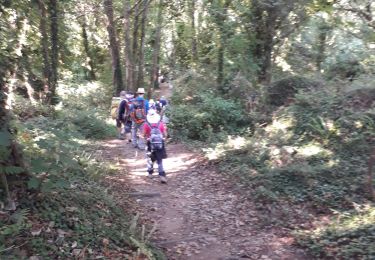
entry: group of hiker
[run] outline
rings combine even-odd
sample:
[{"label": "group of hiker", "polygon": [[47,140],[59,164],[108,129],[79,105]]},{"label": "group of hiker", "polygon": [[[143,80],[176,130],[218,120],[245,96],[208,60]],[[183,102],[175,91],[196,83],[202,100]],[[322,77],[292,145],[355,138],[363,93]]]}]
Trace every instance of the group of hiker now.
[{"label": "group of hiker", "polygon": [[134,94],[124,91],[120,91],[120,98],[116,98],[120,103],[112,103],[112,116],[116,121],[116,125],[118,132],[118,138],[132,144],[134,148],[146,151],[147,161],[147,171],[150,178],[153,176],[154,170],[154,163],[157,162],[159,175],[161,183],[167,183],[166,175],[163,166],[163,160],[167,157],[164,140],[167,138],[167,131],[166,124],[168,120],[164,113],[168,104],[167,101],[163,95],[159,100],[155,101],[151,99],[147,100],[144,96],[145,92],[144,88],[138,88],[137,92]]}]

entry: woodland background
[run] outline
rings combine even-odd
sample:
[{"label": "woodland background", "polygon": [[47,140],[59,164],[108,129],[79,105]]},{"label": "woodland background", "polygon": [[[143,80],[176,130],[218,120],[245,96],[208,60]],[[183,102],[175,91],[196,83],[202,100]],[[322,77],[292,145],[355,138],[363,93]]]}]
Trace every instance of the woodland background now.
[{"label": "woodland background", "polygon": [[[99,255],[115,251],[119,256],[143,254],[150,258],[162,258],[162,254],[143,237],[129,216],[125,216],[106,189],[101,176],[116,171],[116,167],[99,159],[94,142],[116,135],[112,123],[107,121],[111,97],[123,90],[135,91],[138,87],[146,88],[151,99],[162,75],[174,88],[169,112],[172,139],[204,147],[203,151],[213,164],[248,188],[250,197],[259,202],[259,210],[271,215],[266,224],[285,226],[295,235],[299,244],[315,257],[324,258],[369,259],[374,257],[375,208],[373,202],[373,178],[369,174],[368,162],[374,146],[375,120],[375,4],[369,0],[232,0],[192,0],[188,1],[142,0],[0,0],[0,171],[2,184],[0,192],[0,257],[82,257],[82,251],[74,250],[89,244],[89,253]],[[111,237],[117,242],[109,247],[103,237]],[[91,206],[95,201],[102,210],[99,216]],[[41,229],[50,231],[40,236]],[[320,216],[329,216],[325,223]]]}]

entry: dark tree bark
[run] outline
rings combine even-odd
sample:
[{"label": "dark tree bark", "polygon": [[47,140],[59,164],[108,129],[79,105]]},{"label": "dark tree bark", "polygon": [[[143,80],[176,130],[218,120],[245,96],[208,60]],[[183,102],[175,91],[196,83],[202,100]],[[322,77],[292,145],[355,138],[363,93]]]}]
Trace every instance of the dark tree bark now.
[{"label": "dark tree bark", "polygon": [[96,78],[94,65],[93,60],[92,53],[90,49],[88,37],[87,32],[87,28],[86,17],[83,17],[83,21],[81,23],[82,30],[82,34],[83,44],[86,55],[88,62],[89,67],[88,70],[88,75],[86,75],[86,79],[89,80],[95,80]]},{"label": "dark tree bark", "polygon": [[[139,4],[136,4],[134,8],[134,17],[133,32],[133,36],[132,40],[133,40],[132,46],[133,70],[133,74],[132,79],[133,77],[133,82],[137,83],[136,82],[138,78],[138,68],[139,70],[138,63],[138,41],[139,19],[140,9],[141,9]],[[140,86],[134,86],[135,89]]]},{"label": "dark tree bark", "polygon": [[132,90],[135,91],[135,87],[133,81],[133,69],[132,48],[130,36],[130,1],[128,0],[124,0],[124,27],[125,53],[124,51],[125,57],[125,65],[126,85],[128,90]]},{"label": "dark tree bark", "polygon": [[196,63],[198,60],[198,58],[197,42],[196,33],[195,18],[196,0],[191,0],[190,13],[191,24],[192,30],[192,40],[191,44],[192,52],[192,59],[193,63]]},{"label": "dark tree bark", "polygon": [[316,67],[319,72],[321,70],[321,66],[323,62],[325,59],[325,49],[326,49],[328,29],[329,29],[327,25],[322,24],[318,27],[319,30],[317,46]]},{"label": "dark tree bark", "polygon": [[52,88],[51,85],[51,71],[49,47],[48,35],[46,27],[47,23],[46,16],[47,18],[47,14],[44,1],[42,0],[38,0],[38,6],[40,14],[40,20],[39,29],[42,37],[41,38],[42,53],[43,61],[43,72],[44,98],[43,96],[44,102],[49,103],[48,98],[46,98],[50,96],[50,92]]},{"label": "dark tree bark", "polygon": [[115,24],[114,19],[113,9],[113,5],[112,0],[104,0],[104,8],[107,18],[107,30],[109,38],[110,47],[112,60],[113,80],[114,88],[117,95],[123,90],[123,84],[121,68],[119,49],[119,47]]},{"label": "dark tree bark", "polygon": [[50,0],[49,5],[50,19],[51,41],[51,70],[49,98],[47,98],[49,104],[55,104],[56,102],[55,97],[56,99],[56,92],[58,77],[58,65],[59,53],[58,30],[58,7],[57,0]]},{"label": "dark tree bark", "polygon": [[140,47],[139,45],[139,56],[138,77],[137,86],[142,87],[143,87],[144,83],[144,48],[145,42],[144,44],[145,38],[146,22],[147,18],[149,1],[148,0],[144,0],[143,5],[142,15],[141,24]]},{"label": "dark tree bark", "polygon": [[162,14],[164,2],[163,0],[159,0],[159,6],[157,18],[157,23],[156,21],[157,26],[155,32],[154,38],[153,55],[152,61],[151,78],[150,86],[148,89],[148,95],[150,98],[153,91],[153,90],[158,84],[158,80],[159,62],[160,44],[161,38],[162,18]]},{"label": "dark tree bark", "polygon": [[220,9],[216,14],[216,15],[215,19],[218,26],[219,32],[219,38],[217,58],[217,81],[218,89],[219,89],[224,93],[226,92],[224,88],[224,59],[226,40],[227,35],[226,24],[225,25],[227,18],[227,10],[229,6],[230,2],[230,0],[225,0],[221,7],[219,7]]},{"label": "dark tree bark", "polygon": [[253,54],[258,65],[258,82],[264,84],[268,84],[271,80],[272,55],[273,43],[273,37],[275,29],[275,19],[272,8],[264,8],[259,1],[254,1],[254,15],[253,22],[255,29],[255,37],[257,40]]}]

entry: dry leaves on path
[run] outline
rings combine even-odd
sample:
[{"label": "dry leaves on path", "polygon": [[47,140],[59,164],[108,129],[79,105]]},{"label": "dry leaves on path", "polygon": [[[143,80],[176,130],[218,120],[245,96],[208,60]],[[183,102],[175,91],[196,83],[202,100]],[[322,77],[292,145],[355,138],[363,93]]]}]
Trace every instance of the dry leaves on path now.
[{"label": "dry leaves on path", "polygon": [[110,177],[113,186],[129,185],[132,191],[131,196],[136,205],[133,210],[139,211],[144,222],[158,227],[152,238],[153,243],[164,249],[168,259],[263,259],[307,259],[303,252],[292,245],[293,238],[282,236],[275,230],[271,228],[266,230],[259,227],[259,219],[267,217],[259,213],[252,201],[242,194],[240,189],[212,166],[207,166],[199,155],[190,151],[180,144],[172,144],[168,145],[169,158],[163,161],[168,178],[168,185],[161,184],[156,176],[151,179],[147,178],[145,154],[141,151],[136,150],[124,142],[116,140],[110,142],[109,149],[105,149],[105,153],[108,159],[118,158],[120,168],[122,169],[118,175]]}]

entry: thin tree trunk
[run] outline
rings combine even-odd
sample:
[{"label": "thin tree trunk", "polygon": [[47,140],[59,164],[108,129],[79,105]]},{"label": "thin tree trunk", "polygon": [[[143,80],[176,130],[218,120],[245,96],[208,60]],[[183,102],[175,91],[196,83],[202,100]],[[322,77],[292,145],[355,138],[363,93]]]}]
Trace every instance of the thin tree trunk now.
[{"label": "thin tree trunk", "polygon": [[43,0],[38,0],[38,6],[40,14],[40,20],[39,29],[42,37],[41,38],[42,53],[43,61],[43,88],[44,94],[43,96],[44,102],[48,103],[47,97],[51,96],[50,95],[49,93],[51,88],[51,69],[49,57],[50,56],[49,51],[49,46],[47,30],[46,28],[47,20],[46,21],[47,14]]},{"label": "thin tree trunk", "polygon": [[317,50],[316,63],[317,71],[320,71],[321,69],[321,65],[325,58],[325,54],[327,35],[328,27],[323,24],[324,25],[319,26],[319,32],[318,37]]},{"label": "thin tree trunk", "polygon": [[86,54],[86,58],[89,66],[88,71],[88,75],[86,75],[87,79],[90,80],[95,80],[96,78],[93,60],[92,55],[92,53],[90,49],[88,37],[87,32],[87,28],[86,17],[84,16],[81,24],[82,30],[82,36],[84,49]]},{"label": "thin tree trunk", "polygon": [[[135,7],[134,11],[134,15],[133,34],[133,43],[132,48],[133,68],[133,74],[132,78],[135,83],[138,78],[138,72],[139,68],[138,59],[138,36],[139,22],[139,18],[140,6],[138,3]],[[133,87],[136,89],[137,87],[138,86]]]},{"label": "thin tree trunk", "polygon": [[49,91],[50,96],[48,99],[50,105],[51,104],[55,104],[56,102],[55,98],[58,78],[58,56],[59,52],[58,33],[58,9],[57,0],[50,0],[49,6],[50,12],[50,19],[51,41],[51,70],[50,93]]},{"label": "thin tree trunk", "polygon": [[193,63],[196,63],[198,60],[198,58],[197,44],[196,33],[195,18],[196,0],[191,0],[190,15],[192,31],[192,40],[191,44],[192,50],[192,59]]},{"label": "thin tree trunk", "polygon": [[255,31],[257,42],[255,46],[253,54],[255,58],[256,62],[258,66],[258,71],[257,75],[259,83],[265,84],[269,84],[271,80],[272,58],[272,53],[274,46],[274,41],[273,39],[275,30],[277,14],[277,10],[273,8],[264,9],[260,7],[260,3],[256,0],[254,3],[255,9],[253,19],[253,23],[255,26]]},{"label": "thin tree trunk", "polygon": [[121,68],[119,49],[119,46],[115,27],[113,11],[113,5],[112,0],[104,0],[104,7],[107,18],[107,30],[109,38],[110,47],[112,60],[113,80],[114,88],[117,95],[120,93],[123,88],[123,84]]},{"label": "thin tree trunk", "polygon": [[153,90],[158,84],[158,80],[159,62],[160,44],[161,38],[162,18],[162,14],[164,2],[163,0],[159,0],[159,5],[157,17],[157,21],[156,23],[157,25],[154,38],[153,55],[152,61],[151,78],[150,86],[148,89],[148,95],[150,98],[153,91]]},{"label": "thin tree trunk", "polygon": [[131,90],[135,91],[135,89],[133,81],[133,70],[132,53],[132,49],[130,35],[130,1],[128,0],[124,0],[124,27],[125,49],[125,66],[126,82],[127,90]]},{"label": "thin tree trunk", "polygon": [[367,183],[368,185],[368,189],[370,194],[371,200],[375,202],[375,193],[373,185],[373,167],[375,160],[375,148],[374,148],[371,153],[370,156],[368,163],[368,179]]},{"label": "thin tree trunk", "polygon": [[219,28],[220,33],[219,37],[218,56],[218,65],[217,70],[218,68],[217,80],[217,84],[219,89],[223,92],[225,92],[224,87],[224,58],[225,48],[226,30],[225,25],[227,18],[227,10],[229,6],[230,2],[229,0],[226,0],[223,5],[221,12],[221,13],[217,14],[217,21]]},{"label": "thin tree trunk", "polygon": [[144,83],[144,45],[145,36],[146,24],[148,9],[149,1],[147,0],[145,0],[143,6],[143,10],[141,22],[141,35],[140,39],[139,56],[139,63],[138,76],[138,80],[137,84],[139,87],[143,87]]}]

